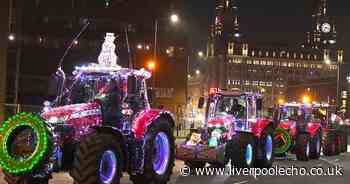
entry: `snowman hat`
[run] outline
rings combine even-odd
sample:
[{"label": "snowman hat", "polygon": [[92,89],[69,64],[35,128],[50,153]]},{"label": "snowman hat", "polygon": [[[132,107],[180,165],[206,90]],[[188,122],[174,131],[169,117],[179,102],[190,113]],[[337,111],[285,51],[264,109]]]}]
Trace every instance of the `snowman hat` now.
[{"label": "snowman hat", "polygon": [[106,37],[115,37],[115,34],[113,33],[106,33]]}]

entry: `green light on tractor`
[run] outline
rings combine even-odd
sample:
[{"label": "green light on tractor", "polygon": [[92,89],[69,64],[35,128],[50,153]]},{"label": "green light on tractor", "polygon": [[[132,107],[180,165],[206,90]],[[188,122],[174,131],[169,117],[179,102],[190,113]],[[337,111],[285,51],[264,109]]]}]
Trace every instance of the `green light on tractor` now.
[{"label": "green light on tractor", "polygon": [[[50,146],[50,134],[47,128],[46,122],[36,115],[28,113],[21,113],[11,117],[6,121],[5,121],[0,129],[0,167],[6,171],[13,174],[21,174],[26,173],[31,171],[41,163],[48,154]],[[28,127],[33,131],[37,138],[35,148],[33,153],[27,158],[21,160],[13,158],[8,151],[10,146],[9,141],[12,141],[11,137],[18,128]]]},{"label": "green light on tractor", "polygon": [[284,129],[280,128],[276,128],[275,132],[274,133],[274,143],[275,141],[273,152],[276,154],[284,154],[288,152],[292,145],[292,138],[288,131]]}]

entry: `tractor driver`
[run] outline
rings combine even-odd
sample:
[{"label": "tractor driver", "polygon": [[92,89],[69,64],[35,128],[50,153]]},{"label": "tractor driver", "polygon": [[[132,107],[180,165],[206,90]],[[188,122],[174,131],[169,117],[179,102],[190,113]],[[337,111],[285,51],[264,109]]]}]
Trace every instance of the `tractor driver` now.
[{"label": "tractor driver", "polygon": [[244,114],[244,108],[240,103],[239,105],[238,99],[234,98],[232,100],[232,104],[230,112],[230,114],[232,114],[237,118],[242,118]]}]

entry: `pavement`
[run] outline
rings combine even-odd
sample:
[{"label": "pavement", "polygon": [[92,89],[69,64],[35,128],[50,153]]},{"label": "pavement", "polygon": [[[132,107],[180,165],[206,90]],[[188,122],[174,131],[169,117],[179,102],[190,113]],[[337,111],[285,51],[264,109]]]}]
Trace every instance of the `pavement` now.
[{"label": "pavement", "polygon": [[[277,158],[273,166],[285,167],[289,167],[293,165],[295,167],[302,167],[308,169],[314,167],[331,168],[337,166],[342,168],[342,176],[263,176],[254,178],[253,176],[221,176],[217,175],[211,176],[181,176],[180,171],[184,166],[183,162],[177,159],[175,166],[173,174],[171,178],[170,184],[214,184],[218,183],[229,184],[247,184],[245,183],[254,184],[294,184],[298,183],[307,184],[340,184],[349,183],[350,179],[350,153],[344,153],[337,156],[326,157],[322,156],[319,160],[311,160],[307,162],[302,162],[296,160],[294,155],[289,155],[283,158]],[[72,178],[66,173],[57,173],[59,174],[54,174],[53,178],[50,182],[50,184],[73,184]],[[121,184],[132,184],[129,180],[129,176],[125,174],[121,181]],[[3,175],[4,174],[0,173],[0,184],[6,184],[3,180]],[[181,140],[177,140],[177,142],[181,142]],[[348,150],[350,152],[350,145]]]}]

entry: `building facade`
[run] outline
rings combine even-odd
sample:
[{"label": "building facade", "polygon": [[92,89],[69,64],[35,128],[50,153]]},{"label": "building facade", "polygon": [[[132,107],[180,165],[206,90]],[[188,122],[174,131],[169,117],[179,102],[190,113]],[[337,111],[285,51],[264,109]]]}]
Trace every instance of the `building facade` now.
[{"label": "building facade", "polygon": [[[313,22],[311,26],[311,31],[307,33],[307,37],[305,44],[291,48],[289,47],[271,45],[267,46],[256,45],[246,42],[239,30],[239,21],[238,8],[236,0],[216,0],[216,8],[215,21],[210,30],[210,35],[207,47],[207,55],[208,71],[207,76],[204,80],[209,83],[209,87],[216,87],[229,90],[234,89],[263,93],[265,97],[265,105],[270,106],[274,104],[280,99],[287,100],[300,101],[302,94],[289,94],[289,86],[297,85],[300,83],[308,85],[302,86],[317,91],[329,93],[319,89],[312,89],[318,86],[312,86],[312,82],[307,84],[306,81],[326,81],[327,85],[331,86],[337,81],[338,68],[342,66],[343,62],[343,50],[337,48],[336,31],[336,26],[333,19],[327,12],[327,0],[319,0],[316,6],[317,7],[312,17]],[[330,99],[336,100],[336,89],[327,95],[320,94],[315,101],[326,101]]]},{"label": "building facade", "polygon": [[0,8],[0,55],[0,123],[4,118],[4,107],[6,96],[6,76],[7,56],[7,43],[9,32],[9,0],[4,0],[1,7]]}]

